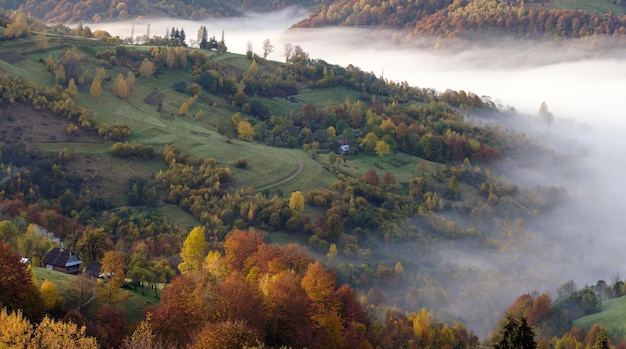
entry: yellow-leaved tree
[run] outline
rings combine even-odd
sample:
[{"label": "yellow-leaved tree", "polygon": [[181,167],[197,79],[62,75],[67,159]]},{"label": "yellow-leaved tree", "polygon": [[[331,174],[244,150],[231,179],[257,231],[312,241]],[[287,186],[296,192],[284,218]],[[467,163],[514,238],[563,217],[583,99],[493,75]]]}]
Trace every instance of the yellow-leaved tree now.
[{"label": "yellow-leaved tree", "polygon": [[97,97],[96,98],[100,96],[102,92],[102,88],[99,80],[98,79],[94,79],[91,85],[90,89],[90,93],[93,97]]},{"label": "yellow-leaved tree", "polygon": [[73,78],[70,78],[68,85],[68,86],[65,91],[70,97],[74,98],[78,96],[78,89],[75,82]]},{"label": "yellow-leaved tree", "polygon": [[128,97],[129,93],[128,86],[124,78],[123,74],[119,73],[117,77],[114,84],[115,88],[115,92],[118,97],[124,99]]},{"label": "yellow-leaved tree", "polygon": [[128,291],[123,292],[119,289],[125,283],[124,264],[124,255],[122,252],[114,251],[107,251],[101,261],[102,266],[101,270],[104,276],[104,282],[100,283],[98,289],[98,294],[102,302],[108,304],[109,306],[127,298],[129,295]]},{"label": "yellow-leaved tree", "polygon": [[254,136],[254,130],[250,123],[245,120],[243,120],[237,124],[237,130],[238,138],[247,141],[252,141]]},{"label": "yellow-leaved tree", "polygon": [[47,310],[53,309],[57,303],[58,298],[58,294],[56,284],[49,280],[44,280],[41,286],[40,291],[44,304],[44,308]]},{"label": "yellow-leaved tree", "polygon": [[66,323],[45,317],[42,322],[34,327],[28,319],[24,318],[20,309],[16,312],[7,312],[6,308],[1,308],[0,313],[0,348],[16,348],[33,349],[38,348],[61,349],[93,349],[97,348],[97,344],[96,339],[85,334],[85,327],[80,327],[71,322]]},{"label": "yellow-leaved tree", "polygon": [[182,274],[189,273],[201,270],[202,267],[205,260],[207,243],[206,244],[205,238],[204,227],[199,226],[192,229],[188,236],[183,243],[183,247],[181,253],[182,262],[178,266],[178,267]]},{"label": "yellow-leaved tree", "polygon": [[304,197],[301,191],[293,191],[291,195],[289,203],[289,206],[292,210],[300,212],[300,213],[304,211]]},{"label": "yellow-leaved tree", "polygon": [[144,58],[140,67],[140,73],[142,77],[147,78],[153,75],[156,70],[154,63],[146,58]]},{"label": "yellow-leaved tree", "polygon": [[390,147],[388,143],[387,144],[384,140],[380,140],[378,141],[377,141],[375,146],[375,150],[379,157],[383,158],[383,157],[387,156],[390,152]]}]

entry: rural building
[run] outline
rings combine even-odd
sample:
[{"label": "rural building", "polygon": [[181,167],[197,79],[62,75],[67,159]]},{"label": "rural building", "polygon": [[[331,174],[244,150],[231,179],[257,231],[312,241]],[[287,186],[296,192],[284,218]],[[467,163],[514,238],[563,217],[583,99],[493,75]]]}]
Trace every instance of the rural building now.
[{"label": "rural building", "polygon": [[79,258],[73,251],[61,248],[55,248],[48,252],[42,261],[41,266],[49,270],[53,270],[62,272],[70,274],[79,274],[79,268],[82,262]]},{"label": "rural building", "polygon": [[94,261],[92,261],[87,267],[84,271],[84,273],[88,275],[89,277],[93,279],[97,279],[103,277],[103,275],[101,271],[102,267],[102,264],[98,262]]}]

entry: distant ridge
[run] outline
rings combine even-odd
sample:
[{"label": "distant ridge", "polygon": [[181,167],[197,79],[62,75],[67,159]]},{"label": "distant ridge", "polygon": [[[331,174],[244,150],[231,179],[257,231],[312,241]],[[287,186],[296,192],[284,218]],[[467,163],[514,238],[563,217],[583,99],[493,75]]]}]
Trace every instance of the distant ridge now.
[{"label": "distant ridge", "polygon": [[291,6],[313,7],[318,5],[332,3],[328,0],[286,0],[272,1],[228,0],[224,1],[210,0],[140,0],[134,1],[110,0],[0,0],[0,6],[7,10],[19,10],[43,20],[48,23],[67,23],[113,21],[120,19],[129,19],[147,16],[161,16],[190,19],[201,19],[211,17],[231,17],[240,16],[247,11],[263,12],[282,9]]}]

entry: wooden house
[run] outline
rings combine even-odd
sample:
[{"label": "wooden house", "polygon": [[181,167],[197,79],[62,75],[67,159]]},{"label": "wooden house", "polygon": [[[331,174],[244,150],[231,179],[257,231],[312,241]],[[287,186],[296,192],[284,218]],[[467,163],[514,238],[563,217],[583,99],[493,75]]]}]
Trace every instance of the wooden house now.
[{"label": "wooden house", "polygon": [[59,248],[55,248],[49,251],[41,262],[41,266],[49,270],[53,270],[62,272],[70,274],[78,274],[80,266],[82,262],[76,254],[72,251],[67,249]]}]

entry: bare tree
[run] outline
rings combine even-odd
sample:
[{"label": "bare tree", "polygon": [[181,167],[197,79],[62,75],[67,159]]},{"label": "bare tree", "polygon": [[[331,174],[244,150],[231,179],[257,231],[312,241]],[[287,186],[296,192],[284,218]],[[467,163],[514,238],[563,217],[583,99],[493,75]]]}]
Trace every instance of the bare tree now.
[{"label": "bare tree", "polygon": [[246,55],[248,58],[252,58],[253,54],[253,46],[251,41],[248,41],[246,45]]},{"label": "bare tree", "polygon": [[269,38],[268,38],[264,40],[262,44],[263,52],[263,57],[266,58],[272,52],[273,52],[275,47],[271,42]]},{"label": "bare tree", "polygon": [[283,57],[285,57],[286,63],[288,62],[291,57],[293,53],[293,47],[291,43],[286,43],[284,44],[283,53]]}]

